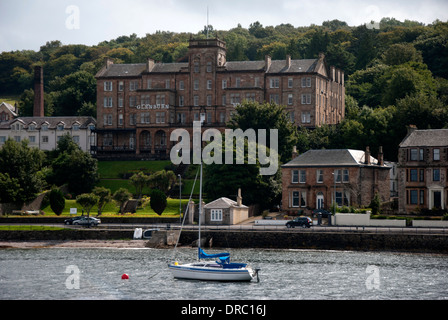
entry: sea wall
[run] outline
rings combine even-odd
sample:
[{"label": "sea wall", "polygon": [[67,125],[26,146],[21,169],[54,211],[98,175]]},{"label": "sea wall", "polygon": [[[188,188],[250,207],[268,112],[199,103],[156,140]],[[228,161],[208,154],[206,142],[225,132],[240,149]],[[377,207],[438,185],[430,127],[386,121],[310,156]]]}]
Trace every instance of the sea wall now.
[{"label": "sea wall", "polygon": [[[384,251],[420,252],[448,254],[448,234],[417,234],[395,233],[390,232],[382,233],[356,232],[335,232],[259,231],[221,231],[203,231],[202,236],[208,246],[219,248],[258,248],[281,249],[306,249],[339,250]],[[70,240],[120,240],[133,239],[134,229],[120,230],[76,229],[67,229],[55,231],[0,231],[0,241],[32,241],[55,240],[65,241]],[[179,240],[180,245],[190,245],[197,240],[197,232],[183,230]]]}]

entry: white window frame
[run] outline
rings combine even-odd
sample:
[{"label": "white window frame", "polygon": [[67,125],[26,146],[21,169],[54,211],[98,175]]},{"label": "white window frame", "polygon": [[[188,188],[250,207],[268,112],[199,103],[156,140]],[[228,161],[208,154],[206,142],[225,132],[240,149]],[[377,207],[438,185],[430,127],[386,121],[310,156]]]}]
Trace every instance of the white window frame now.
[{"label": "white window frame", "polygon": [[210,221],[219,222],[221,222],[223,219],[223,210],[221,209],[211,209],[210,214]]}]

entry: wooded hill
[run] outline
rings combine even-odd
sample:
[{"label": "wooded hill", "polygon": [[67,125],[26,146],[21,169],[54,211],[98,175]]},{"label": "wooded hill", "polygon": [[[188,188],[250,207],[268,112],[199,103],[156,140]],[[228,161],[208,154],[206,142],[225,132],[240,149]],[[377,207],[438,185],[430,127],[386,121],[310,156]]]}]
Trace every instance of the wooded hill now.
[{"label": "wooded hill", "polygon": [[321,26],[295,27],[289,23],[276,26],[264,26],[256,21],[247,28],[238,27],[228,30],[215,30],[210,25],[196,34],[160,31],[139,38],[136,34],[102,42],[95,46],[77,45],[65,45],[58,41],[49,41],[36,52],[31,50],[0,53],[0,96],[20,96],[20,115],[30,115],[32,111],[33,92],[32,85],[34,65],[43,65],[45,74],[45,107],[47,115],[96,115],[96,83],[94,76],[103,65],[105,57],[112,57],[116,63],[142,63],[149,57],[165,63],[185,60],[189,38],[206,37],[207,31],[211,37],[218,37],[227,43],[227,61],[262,60],[267,53],[274,59],[284,59],[288,53],[294,59],[316,58],[320,52],[324,53],[328,64],[344,70],[346,78],[346,119],[338,126],[318,128],[312,131],[299,128],[298,147],[301,152],[311,148],[349,148],[364,149],[368,144],[375,153],[380,145],[384,146],[386,159],[396,159],[397,146],[406,133],[406,125],[415,124],[419,129],[448,127],[448,22],[436,21],[428,26],[415,21],[399,21],[393,18],[383,18],[376,30],[371,25],[349,26],[345,22],[337,20],[323,22]]}]

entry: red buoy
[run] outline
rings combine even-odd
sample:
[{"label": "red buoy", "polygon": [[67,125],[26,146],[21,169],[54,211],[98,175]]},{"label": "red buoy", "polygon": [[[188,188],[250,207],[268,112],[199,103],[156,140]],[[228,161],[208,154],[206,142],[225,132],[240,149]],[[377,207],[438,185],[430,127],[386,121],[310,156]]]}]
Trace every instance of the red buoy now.
[{"label": "red buoy", "polygon": [[123,280],[128,280],[129,278],[129,276],[127,274],[123,274],[121,278]]}]

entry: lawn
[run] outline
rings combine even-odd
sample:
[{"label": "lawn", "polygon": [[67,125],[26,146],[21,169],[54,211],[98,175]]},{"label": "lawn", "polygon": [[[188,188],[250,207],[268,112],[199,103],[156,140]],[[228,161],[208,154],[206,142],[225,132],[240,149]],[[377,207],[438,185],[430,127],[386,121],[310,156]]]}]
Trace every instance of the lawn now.
[{"label": "lawn", "polygon": [[[179,216],[179,199],[172,199],[168,198],[167,201],[167,206],[165,210],[162,215],[162,217],[174,217]],[[138,208],[136,213],[132,214],[126,213],[125,216],[148,217],[160,217],[150,208],[149,199],[144,202],[143,208]],[[76,203],[76,200],[66,200],[64,209],[61,216],[70,216],[70,208],[76,208],[79,216],[82,212],[82,207]],[[109,217],[113,217],[117,216],[121,217],[124,216],[118,213],[119,209],[114,203],[109,203],[105,208],[101,216]],[[51,210],[50,206],[43,209],[45,216],[55,216],[55,213]],[[97,215],[98,208],[96,206],[91,210],[90,215],[94,216]],[[182,208],[188,203],[188,200],[182,200]]]},{"label": "lawn", "polygon": [[171,161],[98,161],[98,172],[100,176],[100,179],[122,179],[125,174],[131,174],[139,172],[137,171],[142,171],[146,174],[153,173],[162,170],[171,165]]},{"label": "lawn", "polygon": [[4,226],[0,226],[0,231],[56,231],[63,230],[66,228],[56,227],[45,226],[25,225],[6,225]]}]

